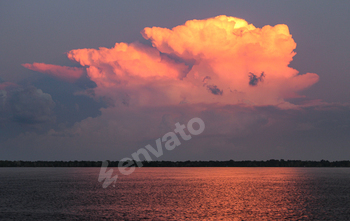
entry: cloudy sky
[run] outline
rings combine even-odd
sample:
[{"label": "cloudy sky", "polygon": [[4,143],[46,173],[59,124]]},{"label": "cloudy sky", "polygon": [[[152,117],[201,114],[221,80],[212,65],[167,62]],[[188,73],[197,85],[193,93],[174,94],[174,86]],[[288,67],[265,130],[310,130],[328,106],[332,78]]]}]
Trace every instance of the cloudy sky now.
[{"label": "cloudy sky", "polygon": [[349,160],[350,152],[350,74],[350,44],[348,39],[350,35],[350,3],[343,1],[174,1],[0,1],[0,160],[119,160],[148,145],[156,147],[156,139],[175,129],[175,123],[185,124],[194,117],[200,117],[205,123],[205,131],[185,141],[179,136],[181,144],[171,151],[165,149],[162,157],[153,159],[162,160],[262,160],[270,159],[333,160]]}]

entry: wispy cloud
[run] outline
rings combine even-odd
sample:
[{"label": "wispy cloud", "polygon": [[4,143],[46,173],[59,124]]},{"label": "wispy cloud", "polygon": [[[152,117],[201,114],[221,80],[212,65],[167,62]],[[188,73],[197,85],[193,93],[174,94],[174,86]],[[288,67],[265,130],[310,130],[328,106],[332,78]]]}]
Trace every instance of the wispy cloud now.
[{"label": "wispy cloud", "polygon": [[31,70],[36,71],[50,75],[59,79],[60,79],[73,83],[83,75],[85,70],[84,68],[76,67],[72,67],[55,65],[42,63],[35,63],[31,64],[25,63],[27,64],[22,64],[22,66]]}]

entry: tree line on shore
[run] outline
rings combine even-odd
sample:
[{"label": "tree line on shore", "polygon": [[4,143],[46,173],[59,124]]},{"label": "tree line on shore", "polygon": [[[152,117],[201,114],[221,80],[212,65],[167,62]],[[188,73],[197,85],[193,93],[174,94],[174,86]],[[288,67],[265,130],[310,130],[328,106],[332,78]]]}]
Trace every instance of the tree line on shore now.
[{"label": "tree line on shore", "polygon": [[[280,160],[270,159],[272,160],[260,161],[253,161],[249,160],[241,161],[236,161],[232,160],[226,161],[148,161],[150,162],[144,161],[138,163],[144,167],[350,167],[350,161],[346,160],[342,161],[331,161],[326,160],[316,161],[288,160]],[[0,167],[101,167],[103,161],[14,161],[0,160]],[[120,161],[108,161],[108,167],[118,167]],[[137,162],[129,162],[128,164],[132,163],[134,166],[138,166]],[[123,162],[122,165],[126,164],[126,162]]]}]

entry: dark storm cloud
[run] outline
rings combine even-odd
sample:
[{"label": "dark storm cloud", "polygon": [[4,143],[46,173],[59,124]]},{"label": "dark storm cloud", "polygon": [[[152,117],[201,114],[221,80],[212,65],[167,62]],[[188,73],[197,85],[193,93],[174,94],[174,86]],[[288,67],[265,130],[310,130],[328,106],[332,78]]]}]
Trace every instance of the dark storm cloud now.
[{"label": "dark storm cloud", "polygon": [[207,85],[207,89],[213,94],[216,95],[221,95],[223,94],[223,90],[221,90],[215,85]]},{"label": "dark storm cloud", "polygon": [[256,86],[258,83],[263,81],[263,79],[265,76],[264,72],[261,73],[260,77],[256,77],[258,76],[250,72],[249,75],[249,85],[252,86]]},{"label": "dark storm cloud", "polygon": [[209,76],[207,76],[203,78],[203,82],[206,83],[207,81],[205,80],[210,80],[212,78]]},{"label": "dark storm cloud", "polygon": [[29,86],[25,87],[18,87],[6,90],[0,90],[0,103],[1,121],[9,121],[16,122],[22,124],[37,124],[54,121],[54,118],[53,110],[55,103],[49,94],[45,93],[33,86]]},{"label": "dark storm cloud", "polygon": [[[6,147],[20,147],[25,143],[27,147],[48,146],[44,153],[52,160],[63,159],[73,160],[80,157],[95,159],[94,157],[108,158],[112,156],[116,160],[120,160],[122,156],[126,156],[148,144],[154,144],[155,140],[170,131],[174,131],[175,123],[185,124],[194,116],[201,118],[205,123],[205,130],[202,135],[194,137],[190,142],[181,142],[181,148],[176,149],[170,154],[166,154],[159,160],[211,160],[215,159],[222,160],[232,159],[237,160],[264,160],[275,158],[313,160],[327,159],[332,160],[342,159],[350,154],[349,146],[350,120],[350,106],[338,104],[322,104],[311,106],[304,106],[297,109],[283,109],[273,106],[258,106],[254,107],[245,105],[196,104],[192,105],[187,104],[160,108],[156,107],[136,108],[132,106],[117,106],[104,109],[102,115],[94,118],[88,118],[77,123],[72,127],[52,130],[45,134],[30,133],[9,140],[0,144]],[[9,154],[0,149],[0,155],[8,156]],[[59,150],[58,159],[56,155],[49,154]],[[65,151],[77,150],[70,155]],[[81,143],[82,147],[77,146],[76,143]],[[97,149],[99,143],[104,145]],[[118,150],[118,155],[114,154]]]},{"label": "dark storm cloud", "polygon": [[75,85],[82,89],[88,90],[87,89],[95,88],[97,87],[96,83],[88,78],[89,77],[84,76],[80,78],[75,82]]}]

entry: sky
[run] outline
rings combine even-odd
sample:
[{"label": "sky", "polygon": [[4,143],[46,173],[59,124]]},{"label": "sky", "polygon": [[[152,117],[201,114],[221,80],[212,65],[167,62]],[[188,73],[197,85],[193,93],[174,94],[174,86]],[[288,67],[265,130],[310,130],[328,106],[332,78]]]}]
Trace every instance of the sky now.
[{"label": "sky", "polygon": [[0,1],[0,160],[119,160],[129,156],[148,145],[156,148],[158,139],[175,130],[178,123],[187,127],[190,119],[199,118],[205,123],[205,131],[186,140],[177,133],[180,143],[170,150],[163,148],[163,154],[158,157],[151,154],[153,160],[257,160],[280,159],[311,160],[349,160],[350,152],[350,88],[349,64],[350,46],[348,39],[350,35],[350,3],[344,1],[126,1]]}]

